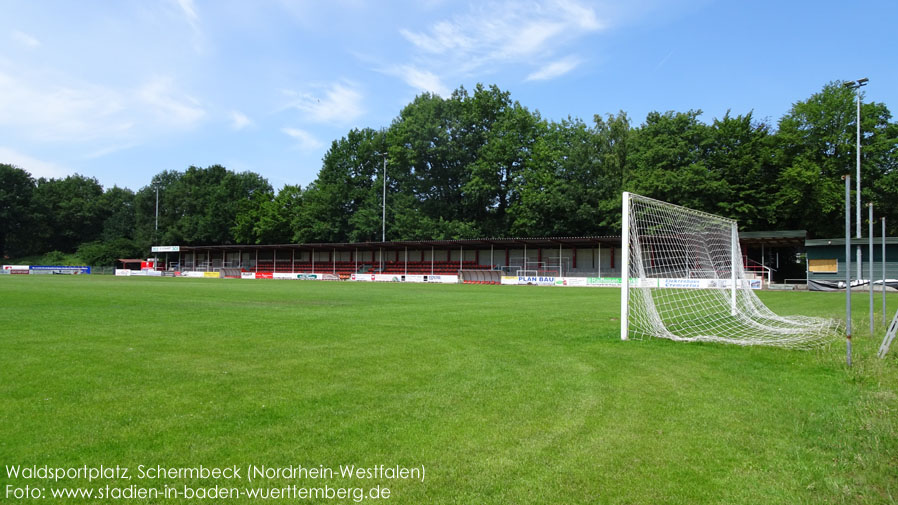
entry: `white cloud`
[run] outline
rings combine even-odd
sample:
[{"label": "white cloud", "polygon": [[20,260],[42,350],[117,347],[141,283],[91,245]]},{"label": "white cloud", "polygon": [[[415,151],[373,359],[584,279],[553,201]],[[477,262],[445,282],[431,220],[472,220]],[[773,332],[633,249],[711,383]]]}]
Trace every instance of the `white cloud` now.
[{"label": "white cloud", "polygon": [[56,141],[61,140],[82,141],[111,136],[117,136],[128,132],[133,126],[133,122],[122,115],[126,99],[122,94],[104,87],[74,81],[66,82],[57,76],[40,76],[31,78],[0,73],[0,126],[8,126],[33,139],[44,141]]},{"label": "white cloud", "polygon": [[557,77],[576,67],[581,62],[570,58],[558,60],[558,52],[575,39],[606,28],[593,8],[576,0],[539,0],[525,4],[507,1],[476,4],[466,13],[438,21],[425,30],[400,29],[400,33],[417,52],[414,65],[404,65],[397,68],[415,71],[398,72],[392,71],[386,72],[401,77],[411,86],[421,88],[424,82],[440,83],[450,76],[458,78],[456,74],[467,75],[491,71],[500,65],[519,65],[540,67],[529,74],[529,80]]},{"label": "white cloud", "polygon": [[400,33],[417,47],[426,52],[436,54],[442,54],[452,50],[468,50],[475,44],[474,40],[464,33],[459,25],[446,21],[442,21],[435,24],[431,30],[431,34],[416,33],[406,29],[400,29]]},{"label": "white cloud", "polygon": [[18,30],[13,30],[10,36],[18,43],[26,47],[31,48],[35,48],[40,46],[41,44],[39,40],[33,36]]},{"label": "white cloud", "polygon": [[443,97],[447,97],[451,94],[451,90],[443,84],[440,78],[432,72],[415,67],[411,65],[396,67],[388,73],[395,75],[401,78],[411,87],[418,91],[426,91]]},{"label": "white cloud", "polygon": [[38,159],[4,146],[0,146],[0,163],[6,163],[14,165],[27,171],[35,178],[43,177],[48,178],[59,178],[67,176],[71,171],[55,163],[41,160]]},{"label": "white cloud", "polygon": [[176,0],[177,5],[183,12],[189,23],[194,27],[198,19],[198,17],[195,5],[193,0]]},{"label": "white cloud", "polygon": [[578,66],[581,62],[577,57],[568,57],[563,59],[551,62],[528,75],[526,79],[528,81],[553,79],[566,74]]},{"label": "white cloud", "polygon": [[241,130],[253,124],[253,121],[240,111],[234,110],[230,112],[231,123],[231,127],[235,130]]},{"label": "white cloud", "polygon": [[190,128],[200,121],[206,113],[197,100],[190,96],[182,93],[176,89],[172,77],[156,77],[138,89],[136,96],[143,104],[148,105],[150,110],[156,117],[160,123],[182,128]]},{"label": "white cloud", "polygon": [[467,14],[437,22],[428,30],[419,33],[404,28],[399,32],[420,51],[433,55],[443,55],[455,61],[469,62],[469,66],[479,67],[492,63],[521,62],[553,52],[570,39],[604,28],[593,9],[572,0],[546,0],[527,4],[525,8],[518,3],[512,2],[482,4]]},{"label": "white cloud", "polygon": [[195,52],[200,53],[204,53],[204,43],[202,31],[200,27],[200,20],[194,0],[170,0],[177,8],[180,14],[190,27],[192,32],[192,39],[191,43]]},{"label": "white cloud", "polygon": [[323,95],[315,95],[308,93],[299,95],[291,91],[285,93],[291,96],[299,96],[287,106],[297,109],[305,114],[305,118],[314,122],[332,124],[348,124],[365,113],[361,102],[363,97],[354,84],[347,82],[337,82],[323,90]]},{"label": "white cloud", "polygon": [[[176,88],[173,79],[166,77],[157,77],[136,88],[119,89],[80,81],[63,74],[48,72],[34,74],[13,70],[9,73],[0,72],[0,128],[7,128],[19,137],[32,141],[62,143],[101,143],[108,146],[143,139],[175,129],[194,128],[206,115],[206,111],[197,100]],[[96,150],[100,147],[95,144],[89,148]]]},{"label": "white cloud", "polygon": [[297,146],[302,150],[314,150],[323,147],[323,143],[321,142],[307,131],[295,128],[285,127],[280,131],[298,141]]}]

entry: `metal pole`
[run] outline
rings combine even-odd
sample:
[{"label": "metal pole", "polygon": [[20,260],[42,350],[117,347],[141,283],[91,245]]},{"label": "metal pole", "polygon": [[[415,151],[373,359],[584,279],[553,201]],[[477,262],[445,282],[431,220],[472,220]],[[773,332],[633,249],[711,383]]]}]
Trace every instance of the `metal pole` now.
[{"label": "metal pole", "polygon": [[[866,85],[870,79],[863,78],[855,81],[850,81],[843,83],[844,87],[854,90],[857,94],[856,144],[856,225],[856,238],[862,238],[861,223],[861,100],[859,88]],[[860,243],[857,247],[858,279],[862,279],[862,248]]]},{"label": "metal pole", "polygon": [[387,157],[384,153],[383,172],[383,188],[382,211],[382,242],[385,242],[385,219],[386,197],[386,180],[387,176],[386,172],[387,164]]},{"label": "metal pole", "polygon": [[851,320],[851,273],[850,269],[851,261],[850,254],[851,256],[850,232],[851,228],[850,217],[850,175],[846,175],[842,177],[845,181],[845,239],[846,275],[846,361],[848,366],[851,367],[851,333],[852,329]]},{"label": "metal pole", "polygon": [[[158,231],[158,225],[159,203],[159,189],[157,185],[156,187],[156,192],[155,213],[155,226],[154,231]],[[155,240],[155,236],[154,234],[154,238]]]},{"label": "metal pole", "polygon": [[882,323],[884,327],[886,323],[886,217],[882,217],[878,219],[882,222]]},{"label": "metal pole", "polygon": [[868,206],[869,236],[868,240],[869,258],[869,312],[870,334],[873,335],[874,327],[874,298],[873,275],[873,269],[874,265],[873,256],[873,248],[874,244],[873,237],[873,204],[869,202]]},{"label": "metal pole", "polygon": [[[858,91],[857,96],[857,120],[856,149],[856,230],[856,238],[862,238],[861,223],[861,168],[860,161],[861,157],[860,150],[860,137],[861,133],[860,124],[860,95]],[[862,279],[862,248],[860,242],[857,246],[857,262],[858,280]]]}]

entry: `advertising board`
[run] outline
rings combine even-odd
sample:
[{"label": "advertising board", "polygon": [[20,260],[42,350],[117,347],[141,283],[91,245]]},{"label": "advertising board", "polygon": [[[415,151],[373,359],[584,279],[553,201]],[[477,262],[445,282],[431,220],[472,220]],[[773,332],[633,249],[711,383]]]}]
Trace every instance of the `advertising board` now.
[{"label": "advertising board", "polygon": [[91,274],[91,267],[87,266],[72,266],[50,265],[33,265],[28,268],[32,274],[47,274],[66,275]]}]

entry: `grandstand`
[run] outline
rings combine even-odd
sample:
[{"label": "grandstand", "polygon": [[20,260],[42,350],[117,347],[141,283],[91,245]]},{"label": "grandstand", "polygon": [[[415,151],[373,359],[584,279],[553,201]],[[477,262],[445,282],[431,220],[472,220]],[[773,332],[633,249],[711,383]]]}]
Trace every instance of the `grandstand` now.
[{"label": "grandstand", "polygon": [[461,271],[499,271],[508,275],[545,275],[560,276],[619,275],[620,237],[610,236],[585,237],[513,238],[456,240],[297,244],[179,246],[177,252],[167,252],[159,258],[159,267],[166,270],[213,272],[220,271],[283,273],[327,273],[347,278],[354,274],[439,275],[456,275]]},{"label": "grandstand", "polygon": [[[461,282],[495,283],[497,275],[537,277],[620,277],[621,238],[617,236],[586,236],[582,237],[498,238],[451,240],[295,244],[164,246],[160,248],[168,251],[159,256],[158,270],[187,272],[221,272],[221,277],[240,277],[242,273],[273,274],[329,274],[346,280],[358,274],[375,274],[415,276],[461,275]],[[802,230],[783,232],[744,232],[739,235],[743,250],[752,252],[762,260],[771,258],[771,249],[792,248],[803,243],[806,233]],[[746,256],[744,260],[747,274],[769,281],[770,269]],[[488,275],[478,274],[474,272],[496,272]]]}]

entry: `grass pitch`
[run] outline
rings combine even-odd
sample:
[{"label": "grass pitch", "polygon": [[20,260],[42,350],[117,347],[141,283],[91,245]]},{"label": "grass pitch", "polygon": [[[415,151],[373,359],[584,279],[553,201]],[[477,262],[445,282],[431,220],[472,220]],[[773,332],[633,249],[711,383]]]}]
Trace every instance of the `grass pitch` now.
[{"label": "grass pitch", "polygon": [[[68,479],[52,482],[0,476],[0,492],[25,486],[92,489],[107,486],[361,487],[386,486],[392,493],[386,504],[707,503],[894,503],[898,498],[898,348],[885,361],[874,358],[884,330],[872,338],[862,329],[855,339],[855,367],[844,367],[844,342],[811,352],[660,341],[619,342],[619,290],[611,289],[416,285],[89,277],[0,277],[0,459],[3,465],[106,466],[222,467],[253,464],[281,467],[397,466],[425,468],[424,481],[375,478],[290,479],[273,477],[250,483],[224,479],[106,480]],[[844,315],[844,294],[765,292],[760,297],[778,314]],[[243,497],[204,503],[354,503],[353,499],[265,500]],[[0,502],[109,503],[124,501],[92,498],[13,500],[1,493]],[[865,295],[858,294],[855,327],[866,328]],[[133,503],[198,503],[198,499],[131,499]],[[898,299],[892,294],[889,311],[898,309]]]}]

